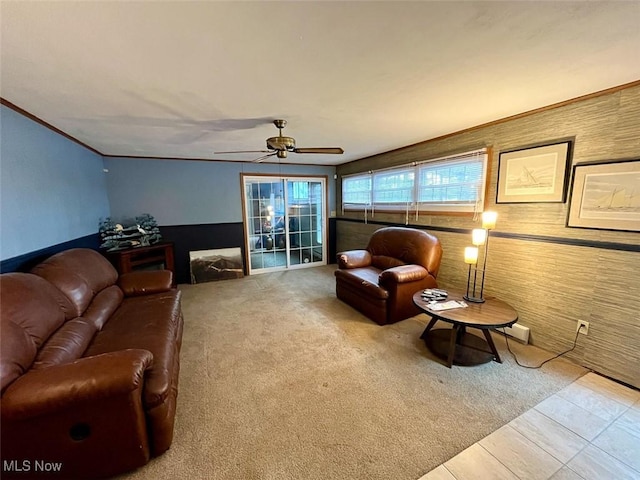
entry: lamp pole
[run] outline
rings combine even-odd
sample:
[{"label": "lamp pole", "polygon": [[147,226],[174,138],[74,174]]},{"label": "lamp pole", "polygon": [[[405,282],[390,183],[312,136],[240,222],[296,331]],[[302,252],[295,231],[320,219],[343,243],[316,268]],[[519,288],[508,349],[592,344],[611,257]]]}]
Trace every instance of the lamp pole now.
[{"label": "lamp pole", "polygon": [[480,300],[484,301],[483,296],[484,282],[485,280],[486,266],[488,250],[489,236],[489,229],[487,229],[487,237],[485,243],[484,259],[483,260],[482,279],[481,283]]}]

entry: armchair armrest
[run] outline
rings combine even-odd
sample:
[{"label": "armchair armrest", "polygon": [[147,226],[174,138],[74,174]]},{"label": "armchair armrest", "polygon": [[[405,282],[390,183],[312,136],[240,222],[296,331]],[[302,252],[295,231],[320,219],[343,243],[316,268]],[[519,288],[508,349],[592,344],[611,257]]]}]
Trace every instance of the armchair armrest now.
[{"label": "armchair armrest", "polygon": [[379,278],[379,283],[382,285],[388,285],[394,283],[407,283],[424,279],[429,275],[428,271],[423,267],[419,265],[412,264],[410,265],[404,265],[390,268],[380,273]]},{"label": "armchair armrest", "polygon": [[371,265],[372,259],[370,252],[366,250],[351,250],[349,251],[341,252],[337,254],[338,265],[340,269],[348,269],[366,267]]},{"label": "armchair armrest", "polygon": [[50,414],[63,409],[72,409],[86,403],[131,392],[142,387],[145,370],[151,366],[154,357],[148,350],[129,349],[80,359],[74,362],[31,371],[23,375],[7,388],[2,396],[2,418],[16,421],[27,418]]},{"label": "armchair armrest", "polygon": [[170,270],[154,270],[152,271],[135,271],[123,274],[118,278],[118,285],[123,291],[125,296],[137,296],[163,292],[170,290],[172,287],[173,275]]}]

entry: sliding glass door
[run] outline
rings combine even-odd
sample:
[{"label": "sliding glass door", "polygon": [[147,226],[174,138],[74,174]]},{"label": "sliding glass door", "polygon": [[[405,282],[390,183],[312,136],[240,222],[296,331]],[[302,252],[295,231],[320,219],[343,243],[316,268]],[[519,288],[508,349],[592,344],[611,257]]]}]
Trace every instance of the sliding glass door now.
[{"label": "sliding glass door", "polygon": [[326,208],[326,178],[320,177],[243,176],[243,187],[245,203],[244,216],[246,247],[249,274],[320,265],[325,264],[326,252],[325,230]]}]

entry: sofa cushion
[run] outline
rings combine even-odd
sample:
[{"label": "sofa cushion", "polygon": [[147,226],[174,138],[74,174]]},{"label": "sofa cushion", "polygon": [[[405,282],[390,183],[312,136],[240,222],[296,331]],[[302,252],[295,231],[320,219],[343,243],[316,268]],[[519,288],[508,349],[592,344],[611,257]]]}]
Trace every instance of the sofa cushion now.
[{"label": "sofa cushion", "polygon": [[0,384],[2,391],[25,372],[31,365],[36,355],[37,351],[36,346],[24,328],[10,320],[5,321],[3,316],[1,327],[2,335],[0,339],[0,347],[2,354],[0,365]]},{"label": "sofa cushion", "polygon": [[363,295],[379,299],[388,299],[388,292],[379,285],[378,281],[381,270],[371,267],[364,267],[345,270],[336,270],[335,275],[338,280],[341,280],[350,285],[357,287],[361,291]]},{"label": "sofa cushion", "polygon": [[142,270],[126,273],[121,275],[118,281],[118,285],[123,292],[125,296],[137,296],[163,292],[172,289],[173,273],[169,270],[156,270],[146,271]]},{"label": "sofa cushion", "polygon": [[74,308],[73,317],[81,316],[89,305],[94,296],[102,290],[116,283],[118,275],[115,269],[106,258],[99,253],[89,249],[70,249],[54,255],[33,268],[31,272],[49,281],[67,296]]},{"label": "sofa cushion", "polygon": [[86,321],[95,325],[96,330],[101,330],[106,322],[122,303],[124,296],[122,291],[116,284],[106,288],[97,294],[84,312],[82,316]]},{"label": "sofa cushion", "polygon": [[30,368],[36,356],[37,351],[50,335],[62,325],[65,319],[63,311],[59,307],[58,298],[61,294],[55,288],[43,279],[35,275],[24,273],[8,273],[0,276],[0,289],[2,297],[2,307],[0,311],[1,321],[0,350],[2,354],[0,358],[0,384],[3,391],[12,382]]},{"label": "sofa cushion", "polygon": [[81,318],[77,318],[66,322],[55,332],[51,336],[38,352],[36,359],[32,367],[35,370],[48,367],[72,362],[80,358],[86,350],[89,344],[97,331],[95,325]]},{"label": "sofa cushion", "polygon": [[182,319],[180,305],[181,292],[176,290],[150,295],[126,298],[100,332],[95,336],[94,340],[85,353],[86,357],[126,349],[142,349],[150,351],[153,355],[153,365],[147,373],[143,398],[146,408],[151,408],[163,402],[170,393],[172,374],[174,368],[175,356],[179,354],[179,342],[182,331]]}]

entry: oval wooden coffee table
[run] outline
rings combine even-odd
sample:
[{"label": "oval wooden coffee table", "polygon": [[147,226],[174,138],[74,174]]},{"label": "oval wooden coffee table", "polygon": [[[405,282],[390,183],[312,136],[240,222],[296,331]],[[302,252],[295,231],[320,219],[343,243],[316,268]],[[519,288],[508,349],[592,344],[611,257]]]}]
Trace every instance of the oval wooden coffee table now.
[{"label": "oval wooden coffee table", "polygon": [[[452,364],[465,366],[476,365],[494,360],[502,364],[502,362],[491,336],[490,330],[502,327],[509,327],[517,321],[518,317],[517,312],[508,304],[495,298],[486,298],[484,303],[474,303],[464,300],[461,293],[449,291],[447,300],[464,301],[469,307],[437,311],[430,310],[428,301],[423,300],[420,291],[414,294],[413,299],[414,304],[425,313],[430,316],[431,320],[421,335],[430,351],[447,362],[447,366],[451,368]],[[453,324],[451,329],[432,329],[438,320]],[[484,339],[467,331],[468,327],[482,330]]]}]

